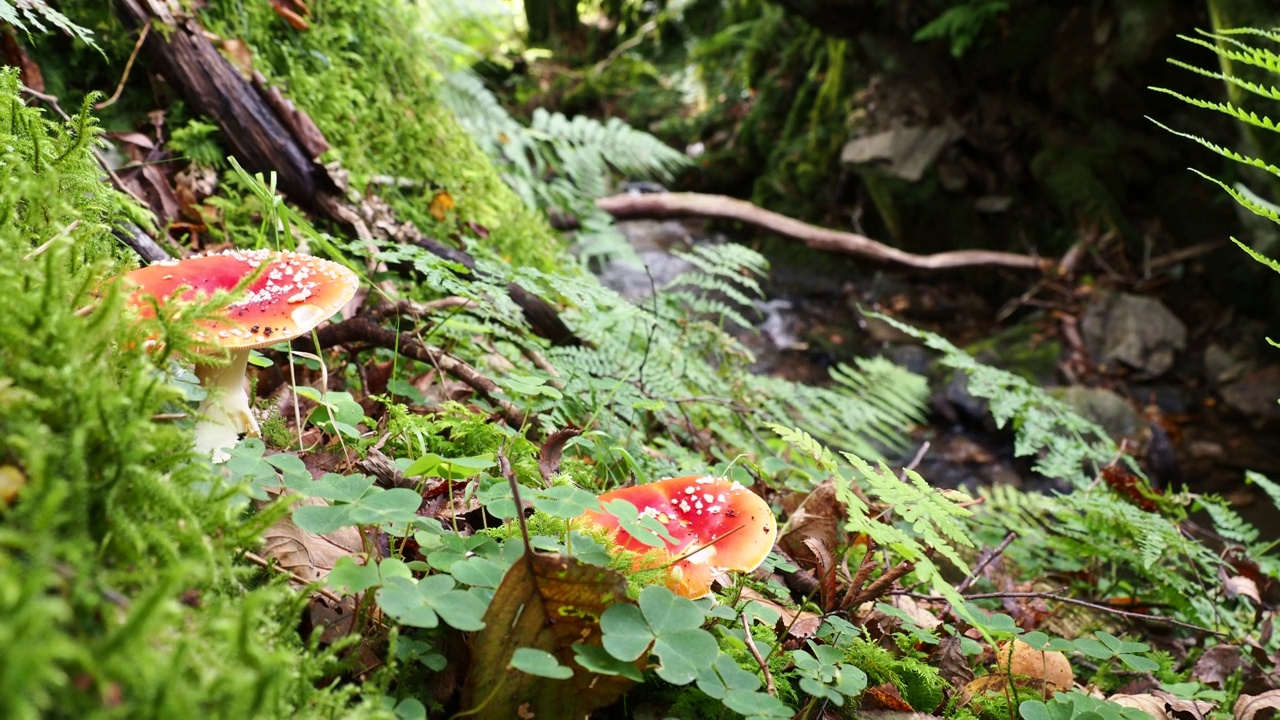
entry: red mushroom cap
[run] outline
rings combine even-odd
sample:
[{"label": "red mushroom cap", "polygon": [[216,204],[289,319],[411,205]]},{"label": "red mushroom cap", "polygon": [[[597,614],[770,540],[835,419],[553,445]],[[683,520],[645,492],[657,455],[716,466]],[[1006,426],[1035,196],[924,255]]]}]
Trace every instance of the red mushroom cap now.
[{"label": "red mushroom cap", "polygon": [[263,347],[305,334],[352,299],[359,286],[359,278],[354,272],[337,263],[293,252],[228,250],[224,252],[151,265],[123,275],[124,280],[134,286],[131,304],[145,308],[141,298],[150,295],[165,303],[181,286],[188,289],[180,295],[180,300],[192,300],[201,294],[208,296],[219,290],[231,290],[265,263],[266,267],[247,287],[244,297],[228,306],[225,313],[226,321],[210,321],[203,324],[221,346],[232,349]]},{"label": "red mushroom cap", "polygon": [[[759,566],[774,546],[777,530],[773,512],[764,500],[737,482],[710,476],[685,476],[612,491],[599,496],[602,504],[619,499],[632,503],[641,514],[650,514],[663,524],[676,543],[664,541],[667,556],[673,558],[689,555],[672,565],[669,584],[672,590],[687,597],[701,597],[709,594],[712,576],[721,571],[749,572]],[[621,547],[641,554],[655,549],[637,540],[619,526],[618,518],[607,513],[588,511],[583,518],[604,529],[615,531],[615,540]]]}]

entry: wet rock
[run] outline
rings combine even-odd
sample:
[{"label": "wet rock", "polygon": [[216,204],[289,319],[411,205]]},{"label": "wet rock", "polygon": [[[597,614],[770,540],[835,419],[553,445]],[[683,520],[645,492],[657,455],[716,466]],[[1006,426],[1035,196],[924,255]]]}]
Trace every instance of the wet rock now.
[{"label": "wet rock", "polygon": [[1167,371],[1173,364],[1176,353],[1185,349],[1187,336],[1186,326],[1166,307],[1156,299],[1131,294],[1119,293],[1096,301],[1087,308],[1081,326],[1085,342],[1095,361],[1103,366],[1123,364],[1148,377],[1157,376]]},{"label": "wet rock", "polygon": [[935,411],[954,424],[976,424],[994,429],[994,424],[989,414],[987,401],[973,396],[968,389],[968,377],[964,372],[954,371],[945,388],[931,398],[930,403]]},{"label": "wet rock", "polygon": [[617,223],[617,228],[634,248],[639,252],[659,250],[686,249],[694,243],[688,226],[676,220],[632,220]]},{"label": "wet rock", "polygon": [[1223,402],[1230,407],[1250,417],[1262,419],[1280,418],[1280,405],[1277,401],[1280,396],[1280,365],[1268,365],[1253,371],[1245,373],[1240,379],[1221,388],[1220,392]]},{"label": "wet rock", "polygon": [[801,323],[795,314],[795,304],[788,299],[774,299],[757,302],[756,307],[765,318],[757,326],[759,330],[770,342],[775,350],[806,350],[810,346],[800,339]]},{"label": "wet rock", "polygon": [[883,163],[884,172],[911,182],[918,181],[946,147],[963,135],[963,129],[953,118],[947,118],[943,124],[931,127],[895,127],[885,131],[855,139],[847,143],[842,150],[841,161],[846,164],[859,165]]},{"label": "wet rock", "polygon": [[927,373],[933,358],[927,350],[921,346],[916,344],[890,346],[882,354],[893,363],[912,372],[923,375]]},{"label": "wet rock", "polygon": [[1044,336],[1043,315],[1037,313],[1026,321],[1005,329],[993,336],[977,342],[966,348],[975,355],[980,362],[1006,370],[1027,379],[1036,385],[1047,386],[1056,382],[1063,348],[1058,341]]},{"label": "wet rock", "polygon": [[1114,392],[1101,388],[1092,388],[1080,386],[1072,386],[1055,392],[1081,416],[1098,424],[1114,439],[1126,438],[1139,439],[1149,424],[1138,411],[1134,409],[1126,399]]}]

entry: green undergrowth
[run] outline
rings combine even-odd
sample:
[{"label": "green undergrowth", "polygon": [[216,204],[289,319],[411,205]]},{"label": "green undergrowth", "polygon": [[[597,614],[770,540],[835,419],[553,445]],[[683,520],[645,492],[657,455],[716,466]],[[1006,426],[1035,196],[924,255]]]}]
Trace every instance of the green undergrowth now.
[{"label": "green undergrowth", "polygon": [[[0,295],[6,298],[0,331],[0,571],[0,716],[17,719],[65,717],[321,717],[346,706],[355,715],[373,715],[376,708],[359,706],[350,688],[323,689],[329,654],[308,650],[292,628],[302,600],[282,584],[263,583],[257,570],[235,562],[237,548],[253,546],[273,511],[245,523],[242,491],[221,482],[206,463],[191,455],[189,430],[152,416],[176,410],[183,399],[146,352],[146,333],[126,320],[121,296],[101,281],[127,263],[109,232],[123,201],[101,182],[89,148],[95,132],[87,111],[68,124],[49,124],[18,100],[15,71],[0,73]],[[166,328],[176,334],[190,334],[190,323]]]},{"label": "green undergrowth", "polygon": [[[129,264],[108,231],[127,203],[100,183],[88,148],[94,124],[86,112],[66,126],[46,124],[17,100],[13,74],[6,74],[1,101],[0,292],[8,308],[0,323],[0,636],[0,715],[18,717],[448,716],[509,717],[569,701],[625,713],[647,705],[687,717],[852,717],[870,689],[900,696],[913,710],[966,720],[1070,718],[1087,710],[1073,694],[1013,705],[1003,686],[964,707],[940,671],[944,643],[951,660],[994,674],[990,643],[1020,637],[1034,647],[1071,653],[1081,680],[1112,692],[1133,672],[1203,689],[1167,655],[1123,636],[1127,626],[1107,613],[1014,620],[1008,605],[961,595],[1004,590],[990,575],[968,581],[982,551],[1017,533],[998,561],[1010,583],[1052,582],[1062,595],[1147,605],[1158,618],[1178,621],[1194,657],[1215,635],[1238,641],[1253,631],[1258,611],[1245,594],[1225,592],[1236,571],[1223,548],[1251,559],[1263,576],[1280,574],[1273,548],[1220,497],[1150,490],[1137,466],[1102,431],[1022,377],[983,365],[942,338],[889,320],[970,377],[969,389],[1016,438],[1014,451],[1070,492],[1036,495],[996,488],[976,499],[880,461],[907,450],[906,429],[923,418],[924,379],[876,358],[834,368],[828,386],[812,387],[751,374],[752,355],[730,330],[748,326],[767,266],[756,252],[734,245],[705,245],[685,254],[692,269],[636,305],[579,273],[483,255],[466,281],[451,264],[417,248],[328,236],[272,197],[264,181],[228,163],[226,208],[242,196],[256,203],[235,240],[247,245],[300,245],[347,259],[412,268],[412,277],[376,276],[413,301],[465,298],[444,311],[384,318],[383,323],[470,364],[498,387],[482,396],[392,348],[350,347],[303,357],[281,345],[257,360],[305,379],[294,391],[311,402],[297,428],[290,418],[267,418],[265,440],[245,440],[218,471],[188,450],[194,387],[182,380],[195,322],[213,303],[138,324],[122,320],[122,297],[103,280]],[[634,571],[635,556],[580,519],[605,491],[667,475],[724,475],[752,486],[774,505],[784,535],[794,529],[784,501],[824,496],[833,528],[808,548],[840,578],[805,595],[781,582],[798,565],[774,553],[759,574],[732,574],[713,598],[683,599],[665,588],[663,567]],[[313,542],[356,538],[316,589],[347,598],[354,610],[329,637],[300,632],[299,618],[314,599],[236,560],[286,520]],[[253,33],[279,20],[267,9],[226,4],[212,14],[250,38],[330,121],[350,91],[314,80],[363,62],[318,28],[272,45]],[[580,343],[555,346],[537,337],[506,292],[512,281],[554,302]],[[667,531],[653,514],[614,509],[629,535],[656,548]],[[391,33],[394,14],[358,17],[328,8],[316,25]],[[340,149],[356,167],[383,168],[387,146],[358,145],[354,128]],[[1225,548],[1192,531],[1189,517],[1204,510]],[[291,509],[268,499],[280,491],[310,499]],[[1108,465],[1133,477],[1128,485],[1106,480]],[[376,479],[354,463],[387,460]],[[865,559],[864,587],[843,587]],[[1260,475],[1249,477],[1275,499],[1280,488]],[[569,637],[539,631],[576,622]],[[893,590],[918,597],[915,614]],[[1087,711],[1122,718],[1113,705]],[[202,142],[189,124],[188,150]],[[869,601],[852,600],[881,581]],[[529,419],[507,425],[513,409]]]}]

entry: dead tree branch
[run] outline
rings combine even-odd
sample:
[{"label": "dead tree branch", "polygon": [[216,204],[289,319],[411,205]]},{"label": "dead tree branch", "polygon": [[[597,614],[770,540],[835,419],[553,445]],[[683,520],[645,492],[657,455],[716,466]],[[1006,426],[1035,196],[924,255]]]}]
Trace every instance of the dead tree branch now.
[{"label": "dead tree branch", "polygon": [[978,266],[997,266],[1015,269],[1044,271],[1052,267],[1053,262],[1039,257],[1004,252],[981,250],[965,250],[926,255],[919,255],[900,250],[858,234],[822,228],[764,209],[742,200],[725,196],[693,193],[618,194],[598,200],[596,205],[617,219],[682,217],[687,216],[709,217],[743,222],[802,242],[810,248],[865,258],[884,263],[894,263],[917,269],[936,270]]}]

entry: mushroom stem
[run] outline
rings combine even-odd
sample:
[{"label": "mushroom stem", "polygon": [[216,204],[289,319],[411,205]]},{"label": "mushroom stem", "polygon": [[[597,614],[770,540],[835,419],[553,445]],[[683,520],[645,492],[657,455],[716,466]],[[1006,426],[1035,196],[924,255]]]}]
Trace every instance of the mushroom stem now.
[{"label": "mushroom stem", "polygon": [[230,362],[226,365],[196,365],[195,372],[207,393],[198,410],[199,416],[195,430],[195,447],[198,452],[210,455],[215,463],[225,462],[230,456],[227,451],[236,445],[242,432],[250,437],[258,437],[260,433],[259,426],[251,411],[244,385],[247,363],[250,352],[248,348],[230,349]]}]

